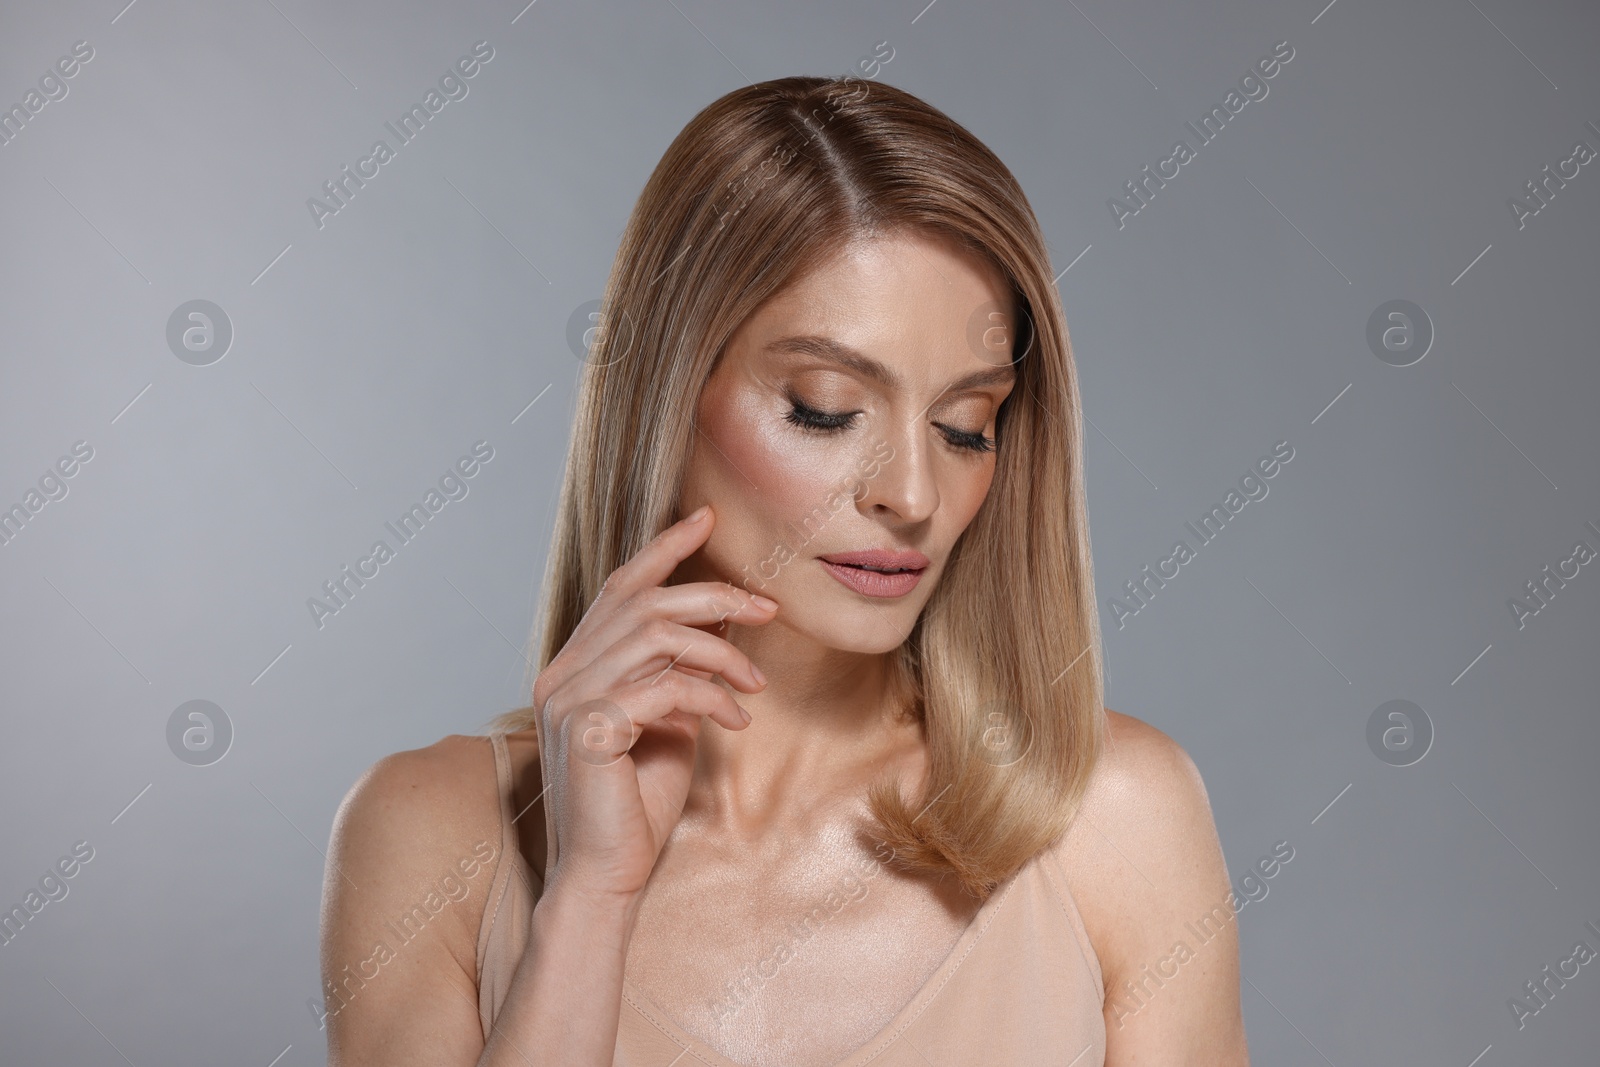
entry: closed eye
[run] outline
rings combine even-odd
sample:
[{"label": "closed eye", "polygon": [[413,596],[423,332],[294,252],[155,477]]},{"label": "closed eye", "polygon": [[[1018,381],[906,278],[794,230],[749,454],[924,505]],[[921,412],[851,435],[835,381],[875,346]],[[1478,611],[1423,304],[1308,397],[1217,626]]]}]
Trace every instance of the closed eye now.
[{"label": "closed eye", "polygon": [[[810,432],[830,434],[849,429],[862,412],[829,412],[809,407],[792,396],[788,398],[791,407],[784,417],[791,424]],[[966,431],[936,423],[951,445],[959,449],[976,453],[994,452],[996,445],[995,440],[978,431]]]},{"label": "closed eye", "polygon": [[975,432],[959,430],[939,424],[935,424],[945,433],[948,440],[957,447],[980,453],[992,452],[995,448],[995,440],[984,435],[981,431]]},{"label": "closed eye", "polygon": [[825,412],[807,406],[790,397],[791,410],[784,416],[787,421],[804,429],[827,432],[847,428],[853,424],[856,417],[861,412]]}]

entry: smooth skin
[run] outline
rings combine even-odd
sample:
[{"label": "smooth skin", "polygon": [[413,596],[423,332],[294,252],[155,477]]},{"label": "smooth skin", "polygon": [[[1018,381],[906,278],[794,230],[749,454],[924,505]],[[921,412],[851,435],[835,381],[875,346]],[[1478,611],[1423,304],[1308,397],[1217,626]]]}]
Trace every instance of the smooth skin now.
[{"label": "smooth skin", "polygon": [[[867,1041],[948,954],[978,906],[943,880],[888,874],[805,946],[822,975],[849,975],[849,985],[780,975],[791,1011],[831,1021],[804,1050],[779,1046],[789,1016],[756,1002],[720,1031],[704,1015],[708,996],[806,903],[816,876],[861,862],[850,832],[863,824],[865,787],[886,771],[913,790],[926,772],[926,743],[888,690],[884,659],[908,634],[993,481],[995,416],[1014,385],[1003,334],[985,351],[968,342],[973,312],[1009,298],[995,270],[942,239],[902,232],[859,242],[758,309],[733,335],[697,404],[697,433],[681,493],[684,517],[615,571],[565,647],[537,679],[533,694],[549,750],[540,753],[534,731],[510,735],[519,849],[549,879],[534,911],[529,943],[486,1046],[478,1018],[474,959],[490,872],[460,878],[467,891],[377,970],[327,1023],[331,1065],[611,1064],[624,974],[683,1025],[747,1067],[829,1067]],[[1207,915],[1228,915],[1229,882],[1204,785],[1191,759],[1162,731],[1108,709],[1109,745],[1060,853],[1106,983],[1107,1067],[1247,1064],[1235,922],[1199,945],[1186,926]],[[370,957],[392,916],[404,914],[482,841],[499,848],[500,822],[491,752],[483,738],[454,737],[380,760],[352,787],[335,820],[324,895],[323,976],[338,982]],[[915,589],[899,598],[869,598],[838,582],[816,556],[863,548],[917,549],[931,561]],[[839,510],[817,512],[818,505],[886,449],[893,454]],[[548,867],[543,805],[550,805],[558,845]],[[1171,961],[1177,941],[1193,951],[1180,965]],[[771,552],[780,541],[794,551],[779,565]]]}]

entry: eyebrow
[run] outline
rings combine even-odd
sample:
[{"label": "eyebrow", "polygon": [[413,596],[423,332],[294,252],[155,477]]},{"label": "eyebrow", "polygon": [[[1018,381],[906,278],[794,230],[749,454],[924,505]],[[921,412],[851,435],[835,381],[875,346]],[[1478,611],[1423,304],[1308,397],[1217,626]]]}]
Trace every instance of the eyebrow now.
[{"label": "eyebrow", "polygon": [[[891,388],[899,388],[902,384],[900,376],[886,365],[835,339],[817,335],[794,335],[776,340],[766,346],[767,351],[795,353],[814,356],[834,362]],[[943,392],[961,391],[986,385],[1005,384],[1014,381],[1016,373],[1010,364],[969,373],[951,383]]]}]

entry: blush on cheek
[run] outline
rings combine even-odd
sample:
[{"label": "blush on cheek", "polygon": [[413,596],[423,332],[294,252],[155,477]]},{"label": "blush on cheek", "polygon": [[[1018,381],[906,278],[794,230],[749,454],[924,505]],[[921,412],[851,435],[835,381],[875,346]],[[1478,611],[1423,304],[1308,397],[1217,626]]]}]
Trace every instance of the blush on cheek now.
[{"label": "blush on cheek", "polygon": [[952,487],[952,491],[942,498],[951,508],[957,531],[964,531],[975,517],[986,499],[993,484],[993,466],[979,474],[973,474],[959,484]]},{"label": "blush on cheek", "polygon": [[819,448],[808,448],[780,429],[764,431],[747,423],[731,425],[718,443],[737,468],[734,474],[742,488],[737,505],[769,545],[783,539],[799,550],[797,540],[816,534],[818,523],[827,512],[826,502],[850,472],[834,472],[839,457]]},{"label": "blush on cheek", "polygon": [[856,470],[842,449],[803,439],[752,397],[745,401],[708,397],[700,409],[700,431],[687,479],[693,486],[693,499],[709,499],[717,512],[717,524],[705,549],[707,559],[723,577],[751,591],[779,597],[796,572],[794,565],[812,555],[838,547],[844,528],[829,530],[853,504],[851,500],[830,511],[829,502]]},{"label": "blush on cheek", "polygon": [[850,471],[834,472],[838,457],[817,451],[811,452],[789,440],[759,433],[748,433],[734,438],[729,453],[738,463],[760,496],[758,503],[770,516],[796,522],[823,504],[829,493],[840,485]]}]

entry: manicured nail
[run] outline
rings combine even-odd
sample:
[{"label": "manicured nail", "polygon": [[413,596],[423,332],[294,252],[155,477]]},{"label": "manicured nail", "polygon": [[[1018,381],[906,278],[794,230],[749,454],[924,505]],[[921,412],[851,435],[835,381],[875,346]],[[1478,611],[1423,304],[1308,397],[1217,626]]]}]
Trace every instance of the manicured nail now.
[{"label": "manicured nail", "polygon": [[767,684],[767,678],[758,666],[752,662],[751,665],[752,673],[757,682],[764,685]]},{"label": "manicured nail", "polygon": [[766,610],[772,611],[777,609],[778,605],[775,601],[758,594],[752,594],[751,599],[756,605]]},{"label": "manicured nail", "polygon": [[748,711],[744,709],[742,705],[738,708],[746,724],[753,722],[752,717]]},{"label": "manicured nail", "polygon": [[709,510],[709,505],[702,505],[699,509],[689,516],[685,521],[689,524],[694,524],[704,519]]}]

